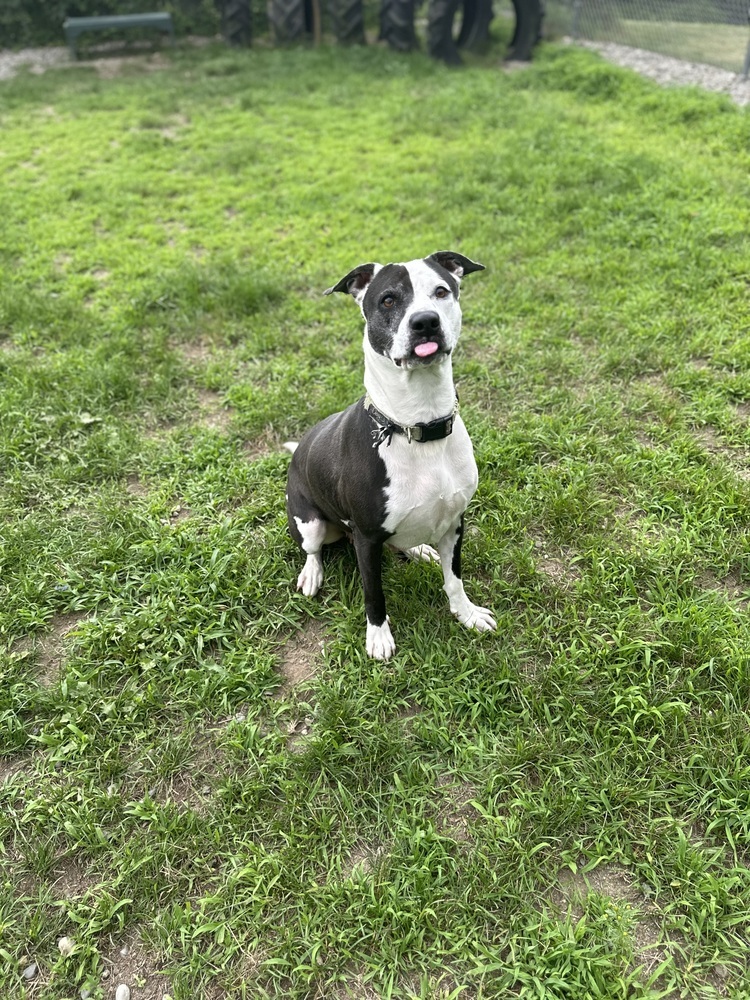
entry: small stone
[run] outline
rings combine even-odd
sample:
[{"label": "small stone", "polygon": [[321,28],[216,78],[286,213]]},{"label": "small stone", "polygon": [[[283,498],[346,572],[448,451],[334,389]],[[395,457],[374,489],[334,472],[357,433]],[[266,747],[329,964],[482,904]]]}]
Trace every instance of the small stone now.
[{"label": "small stone", "polygon": [[69,957],[73,952],[75,945],[74,939],[65,936],[58,939],[58,948],[61,954],[65,957]]},{"label": "small stone", "polygon": [[88,1000],[91,996],[91,991],[83,987],[80,992],[81,1000]]},{"label": "small stone", "polygon": [[129,987],[125,984],[118,984],[115,995],[115,1000],[130,1000],[130,991]]},{"label": "small stone", "polygon": [[103,980],[107,980],[109,978],[110,974],[109,970],[105,969],[102,973],[102,978]]},{"label": "small stone", "polygon": [[32,979],[37,975],[38,969],[37,964],[32,962],[23,970],[22,974],[22,978],[28,981]]},{"label": "small stone", "polygon": [[120,955],[124,957],[126,957],[129,953],[129,947],[127,944],[122,946],[119,950]]}]

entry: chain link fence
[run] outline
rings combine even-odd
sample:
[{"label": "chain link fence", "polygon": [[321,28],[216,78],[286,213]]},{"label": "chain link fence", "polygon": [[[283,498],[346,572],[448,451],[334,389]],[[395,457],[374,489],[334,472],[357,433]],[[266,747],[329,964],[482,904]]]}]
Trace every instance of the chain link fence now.
[{"label": "chain link fence", "polygon": [[685,60],[713,65],[738,73],[747,72],[746,60],[750,53],[749,0],[547,0],[546,33],[612,42],[661,53]]}]

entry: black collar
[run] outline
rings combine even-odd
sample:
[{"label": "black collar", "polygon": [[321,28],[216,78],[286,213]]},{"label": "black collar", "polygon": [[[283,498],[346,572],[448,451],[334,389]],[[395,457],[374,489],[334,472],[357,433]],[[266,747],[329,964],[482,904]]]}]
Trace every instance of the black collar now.
[{"label": "black collar", "polygon": [[390,447],[393,433],[405,435],[409,444],[413,441],[422,443],[444,439],[452,433],[459,407],[457,394],[452,412],[447,416],[425,423],[419,423],[412,425],[402,425],[392,420],[376,408],[368,393],[364,399],[364,405],[369,414],[374,426],[371,433],[373,440],[372,447],[377,448],[385,439]]}]

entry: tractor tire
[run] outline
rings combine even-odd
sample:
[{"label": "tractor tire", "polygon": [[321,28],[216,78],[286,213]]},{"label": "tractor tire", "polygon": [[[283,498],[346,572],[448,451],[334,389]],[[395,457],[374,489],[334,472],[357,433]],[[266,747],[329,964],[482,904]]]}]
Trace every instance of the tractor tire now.
[{"label": "tractor tire", "polygon": [[475,50],[480,49],[488,43],[490,38],[490,25],[493,15],[492,0],[464,0],[463,19],[456,43],[459,49]]},{"label": "tractor tire", "polygon": [[249,46],[252,41],[252,24],[250,0],[224,0],[222,7],[222,33],[225,40],[230,46]]},{"label": "tractor tire", "polygon": [[[492,17],[492,0],[432,0],[429,7],[428,14],[427,45],[431,55],[449,64],[458,65],[461,61],[459,49],[477,49],[489,41],[489,28]],[[456,30],[455,22],[460,13],[460,29]]]},{"label": "tractor tire", "polygon": [[516,16],[516,26],[507,58],[512,60],[525,61],[531,61],[533,49],[541,37],[541,28],[544,11],[542,0],[512,0]]},{"label": "tractor tire", "polygon": [[396,51],[407,52],[417,48],[417,41],[414,24],[415,6],[415,0],[382,0],[380,12],[380,38]]},{"label": "tractor tire", "polygon": [[303,0],[268,0],[268,17],[275,40],[279,43],[297,43],[302,41],[308,36],[311,29],[312,17],[310,5]]},{"label": "tractor tire", "polygon": [[334,33],[337,41],[341,44],[365,44],[363,0],[332,0],[331,9]]},{"label": "tractor tire", "polygon": [[460,65],[462,61],[453,34],[453,24],[462,0],[431,0],[428,10],[427,31],[427,45],[428,51],[431,56],[444,62],[449,65]]}]

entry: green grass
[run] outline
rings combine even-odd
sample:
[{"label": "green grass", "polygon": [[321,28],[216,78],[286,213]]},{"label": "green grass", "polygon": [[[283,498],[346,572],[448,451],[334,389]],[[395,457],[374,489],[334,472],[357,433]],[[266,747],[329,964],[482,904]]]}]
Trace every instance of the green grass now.
[{"label": "green grass", "polygon": [[[496,50],[459,72],[372,46],[366,50],[170,52],[166,69],[102,79],[85,67],[0,84],[0,160],[6,180],[0,226],[0,524],[0,995],[12,998],[110,997],[122,979],[142,998],[312,997],[747,998],[750,877],[749,589],[750,117],[716,95],[660,89],[585,52],[545,46],[527,71],[503,74]],[[319,293],[363,260],[399,260],[452,247],[488,266],[466,282],[457,375],[481,475],[470,511],[464,568],[469,595],[497,613],[497,634],[473,636],[448,617],[438,568],[387,562],[385,577],[398,655],[385,666],[365,658],[362,597],[351,550],[330,551],[322,597],[309,601],[293,591],[301,560],[285,529],[283,442],[361,391],[361,322],[352,304]],[[312,680],[294,687],[280,676],[291,649],[315,670]],[[20,973],[33,960],[40,972],[25,988]],[[68,958],[56,946],[63,934],[76,942]]]}]

